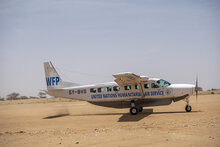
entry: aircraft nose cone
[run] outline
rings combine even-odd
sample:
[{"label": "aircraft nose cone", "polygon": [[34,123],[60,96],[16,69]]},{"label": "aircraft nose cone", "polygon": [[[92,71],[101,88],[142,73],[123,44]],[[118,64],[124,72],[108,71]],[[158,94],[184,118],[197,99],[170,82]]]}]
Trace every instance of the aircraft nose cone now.
[{"label": "aircraft nose cone", "polygon": [[172,84],[171,86],[172,88],[181,89],[190,89],[188,88],[192,89],[190,88],[195,88],[195,85],[189,84]]},{"label": "aircraft nose cone", "polygon": [[192,95],[194,91],[195,87],[195,85],[189,84],[172,84],[171,87],[172,88],[174,92],[174,96],[179,97],[177,96],[182,96],[188,94],[188,95]]}]

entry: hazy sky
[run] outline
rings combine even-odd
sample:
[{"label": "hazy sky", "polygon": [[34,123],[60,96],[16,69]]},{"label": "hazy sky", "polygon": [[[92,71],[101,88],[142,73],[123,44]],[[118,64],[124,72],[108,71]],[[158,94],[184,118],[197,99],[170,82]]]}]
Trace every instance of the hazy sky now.
[{"label": "hazy sky", "polygon": [[51,60],[57,69],[63,80],[86,84],[113,81],[112,74],[116,73],[129,71],[141,75],[146,75],[150,77],[159,77],[167,80],[173,83],[185,83],[194,84],[197,73],[199,76],[199,84],[205,89],[216,88],[220,88],[220,1],[216,0],[142,0],[136,1],[132,0],[33,0],[0,0],[0,96],[5,96],[12,92],[18,92],[23,95],[30,96],[37,96],[40,89],[46,89],[45,74],[44,76],[43,62]]}]

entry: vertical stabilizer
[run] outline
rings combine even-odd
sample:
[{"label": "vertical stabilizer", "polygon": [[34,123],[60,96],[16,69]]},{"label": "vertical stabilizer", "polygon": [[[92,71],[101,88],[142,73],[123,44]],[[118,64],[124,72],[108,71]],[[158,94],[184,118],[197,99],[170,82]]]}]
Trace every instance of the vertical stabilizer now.
[{"label": "vertical stabilizer", "polygon": [[62,84],[63,86],[62,82],[63,84],[62,80],[55,69],[51,62],[44,62],[44,66],[46,79],[47,88],[48,90],[57,89],[61,89],[63,87]]}]

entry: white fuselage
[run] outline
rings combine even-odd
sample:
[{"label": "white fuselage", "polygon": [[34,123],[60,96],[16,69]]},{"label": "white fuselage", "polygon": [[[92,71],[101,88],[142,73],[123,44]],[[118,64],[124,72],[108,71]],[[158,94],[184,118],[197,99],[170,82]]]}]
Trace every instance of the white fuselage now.
[{"label": "white fuselage", "polygon": [[[56,97],[60,97],[71,98],[81,100],[98,102],[111,101],[122,101],[127,100],[148,99],[160,99],[175,98],[173,99],[186,95],[191,96],[195,90],[195,86],[190,84],[172,84],[168,86],[162,86],[159,84],[155,82],[159,80],[160,79],[152,78],[147,83],[143,83],[142,86],[144,97],[141,95],[140,90],[140,86],[134,85],[128,85],[128,87],[120,87],[120,89],[116,89],[120,86],[115,82],[111,82],[98,84],[79,86],[73,87],[63,88],[60,90],[48,90],[48,94]],[[156,84],[156,87],[152,87],[155,86]]]},{"label": "white fuselage", "polygon": [[100,106],[116,108],[130,108],[130,113],[133,115],[143,111],[143,107],[160,106],[168,105],[175,102],[185,99],[187,103],[185,110],[190,113],[191,107],[189,104],[189,98],[196,90],[196,96],[198,93],[198,80],[196,80],[196,86],[189,84],[172,84],[162,79],[154,78],[150,78],[146,76],[140,76],[130,72],[126,72],[114,74],[113,77],[115,78],[114,82],[109,82],[105,83],[88,85],[78,86],[78,84],[70,82],[66,82],[62,80],[51,62],[44,62],[45,75],[46,79],[47,89],[47,93],[52,96],[59,97],[75,99],[87,101],[92,104]]}]

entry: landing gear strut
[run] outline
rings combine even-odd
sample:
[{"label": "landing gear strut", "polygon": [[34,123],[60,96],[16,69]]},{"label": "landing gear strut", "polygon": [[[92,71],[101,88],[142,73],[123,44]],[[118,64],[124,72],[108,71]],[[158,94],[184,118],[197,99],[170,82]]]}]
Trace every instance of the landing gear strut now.
[{"label": "landing gear strut", "polygon": [[191,112],[192,108],[189,104],[189,98],[186,98],[186,100],[187,104],[185,108],[186,112]]},{"label": "landing gear strut", "polygon": [[139,112],[142,112],[143,111],[143,107],[141,107],[143,106],[139,107]]}]

